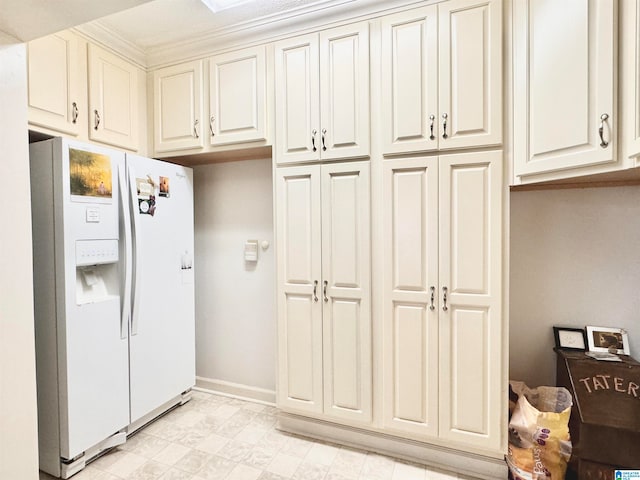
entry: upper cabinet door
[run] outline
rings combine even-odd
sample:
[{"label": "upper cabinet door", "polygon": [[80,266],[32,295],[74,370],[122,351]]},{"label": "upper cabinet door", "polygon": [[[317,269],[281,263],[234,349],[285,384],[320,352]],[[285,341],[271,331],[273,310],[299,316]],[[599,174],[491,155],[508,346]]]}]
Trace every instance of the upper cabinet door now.
[{"label": "upper cabinet door", "polygon": [[[154,152],[162,152],[204,147],[204,140],[202,120],[203,115],[202,61],[200,60],[156,70],[154,74]],[[208,128],[208,124],[203,127]]]},{"label": "upper cabinet door", "polygon": [[621,29],[620,52],[621,64],[620,68],[621,96],[620,104],[621,108],[620,116],[623,120],[621,135],[621,143],[624,159],[633,159],[632,165],[639,166],[640,162],[640,0],[626,0],[619,3]]},{"label": "upper cabinet door", "polygon": [[313,34],[282,41],[275,44],[275,75],[276,97],[275,111],[276,123],[275,131],[276,139],[276,159],[279,164],[320,160],[320,136],[318,35]]},{"label": "upper cabinet door", "polygon": [[320,32],[320,111],[321,123],[320,127],[321,157],[328,160],[356,157],[364,157],[369,155],[370,132],[369,105],[369,23],[364,22]]},{"label": "upper cabinet door", "polygon": [[89,43],[88,50],[89,90],[89,139],[132,150],[138,150],[138,95],[140,86],[137,67],[106,51]]},{"label": "upper cabinet door", "polygon": [[87,105],[79,99],[78,44],[78,38],[68,31],[63,31],[28,43],[28,89],[29,123],[33,125],[49,128],[72,135],[77,136],[80,131],[80,120],[86,125]]},{"label": "upper cabinet door", "polygon": [[440,408],[439,437],[466,445],[500,451],[504,426],[503,401],[500,396],[504,395],[502,359],[502,194],[502,151],[444,155],[440,156],[439,208],[440,286],[440,326],[439,330],[440,370],[439,404]]},{"label": "upper cabinet door", "polygon": [[514,170],[517,184],[526,176],[563,170],[568,172],[559,172],[554,178],[572,176],[570,169],[608,164],[615,161],[616,112],[614,108],[615,94],[615,6],[612,0],[557,1],[553,0],[522,0],[513,3],[514,61]]},{"label": "upper cabinet door", "polygon": [[438,64],[437,5],[425,7],[384,17],[381,24],[382,46],[382,96],[381,101],[382,113],[383,153],[398,153],[434,150],[438,148]]},{"label": "upper cabinet door", "polygon": [[211,145],[219,145],[266,140],[266,82],[265,45],[213,57],[210,60],[210,108],[209,127],[210,141]]},{"label": "upper cabinet door", "polygon": [[440,57],[439,80],[440,101],[438,123],[439,145],[440,149],[449,149],[501,144],[502,137],[502,0],[471,1],[467,0],[451,0],[439,4],[439,53]]}]

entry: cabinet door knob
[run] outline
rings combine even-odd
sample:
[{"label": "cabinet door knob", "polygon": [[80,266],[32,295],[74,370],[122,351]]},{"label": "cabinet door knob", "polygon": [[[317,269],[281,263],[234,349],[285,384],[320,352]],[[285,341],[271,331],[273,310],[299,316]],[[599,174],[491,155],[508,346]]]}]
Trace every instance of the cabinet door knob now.
[{"label": "cabinet door knob", "polygon": [[316,133],[317,135],[317,131],[315,128],[312,132],[312,151],[314,152],[318,151],[317,150],[315,143]]},{"label": "cabinet door knob", "polygon": [[98,110],[94,110],[94,130],[96,130],[97,132],[101,120]]},{"label": "cabinet door knob", "polygon": [[199,120],[197,119],[194,121],[193,134],[196,139],[200,137],[199,136],[198,129],[197,128],[199,124]]},{"label": "cabinet door knob", "polygon": [[325,151],[327,150],[325,143],[325,138],[327,131],[326,129],[322,129],[322,150]]},{"label": "cabinet door knob", "polygon": [[72,123],[74,124],[78,123],[77,122],[79,112],[78,109],[77,104],[78,103],[74,102],[72,104]]},{"label": "cabinet door knob", "polygon": [[213,129],[213,124],[215,121],[215,116],[211,116],[210,119],[210,130],[211,136],[215,136],[214,127]]},{"label": "cabinet door knob", "polygon": [[448,115],[447,113],[443,113],[442,115],[443,121],[443,137],[444,139],[448,138],[448,135],[446,130],[447,128],[447,123]]},{"label": "cabinet door knob", "polygon": [[603,113],[600,117],[601,122],[600,123],[599,130],[599,134],[601,142],[600,145],[602,148],[606,148],[608,146],[609,142],[604,140],[604,123],[608,120],[609,116],[607,113]]},{"label": "cabinet door knob", "polygon": [[316,279],[314,282],[313,292],[313,296],[314,302],[318,302],[317,292],[318,282]]},{"label": "cabinet door knob", "polygon": [[445,285],[443,288],[442,286],[443,296],[443,308],[442,306],[443,311],[447,311],[448,310],[447,301],[448,289]]},{"label": "cabinet door knob", "polygon": [[329,301],[327,294],[328,281],[326,279],[323,283],[323,299],[325,303]]},{"label": "cabinet door knob", "polygon": [[431,140],[435,140],[434,131],[434,127],[435,115],[431,114],[429,117],[430,123],[430,134],[429,139]]}]

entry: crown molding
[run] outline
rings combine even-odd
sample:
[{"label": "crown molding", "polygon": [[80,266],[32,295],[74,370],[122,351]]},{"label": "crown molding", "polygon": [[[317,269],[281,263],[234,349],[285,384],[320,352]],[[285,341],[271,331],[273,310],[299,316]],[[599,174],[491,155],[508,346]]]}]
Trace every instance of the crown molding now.
[{"label": "crown molding", "polygon": [[108,28],[98,20],[97,20],[72,28],[72,30],[94,43],[118,54],[143,69],[147,70],[147,56],[145,50],[121,36],[112,29]]},{"label": "crown molding", "polygon": [[144,49],[122,37],[99,20],[94,21],[75,28],[81,34],[91,40],[127,58],[148,71],[155,69],[209,56],[227,51],[277,40],[302,33],[326,29],[341,24],[368,19],[404,8],[434,2],[434,0],[322,0],[311,4],[282,12],[230,25],[182,40],[163,43]]}]

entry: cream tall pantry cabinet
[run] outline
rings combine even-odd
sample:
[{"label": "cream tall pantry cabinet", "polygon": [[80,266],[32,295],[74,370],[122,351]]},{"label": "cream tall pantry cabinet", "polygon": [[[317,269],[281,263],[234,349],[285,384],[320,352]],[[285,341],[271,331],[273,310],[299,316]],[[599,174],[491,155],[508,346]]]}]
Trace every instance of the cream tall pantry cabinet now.
[{"label": "cream tall pantry cabinet", "polygon": [[371,365],[369,161],[334,164],[276,168],[276,227],[278,264],[277,293],[279,354],[278,399],[279,406],[289,411],[305,414],[323,414],[329,418],[369,423],[372,415],[372,376]]},{"label": "cream tall pantry cabinet", "polygon": [[424,440],[440,439],[499,452],[503,433],[502,366],[502,294],[502,151],[491,151],[443,155],[439,157],[417,157],[388,161],[383,164],[382,224],[383,286],[383,340],[384,428]]},{"label": "cream tall pantry cabinet", "polygon": [[278,164],[341,159],[368,156],[370,135],[369,104],[369,26],[366,21],[307,35],[284,40],[275,44],[276,126],[275,158]]}]

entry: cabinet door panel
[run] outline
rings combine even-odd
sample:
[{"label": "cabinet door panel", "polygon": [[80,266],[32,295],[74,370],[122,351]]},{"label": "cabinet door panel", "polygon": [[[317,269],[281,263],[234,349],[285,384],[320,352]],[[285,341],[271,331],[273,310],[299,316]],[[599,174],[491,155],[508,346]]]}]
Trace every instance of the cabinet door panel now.
[{"label": "cabinet door panel", "polygon": [[[433,5],[383,18],[381,27],[382,43],[382,91],[383,153],[394,153],[435,150],[438,145],[438,112],[437,97],[438,93],[437,76],[438,67],[437,6]],[[433,114],[433,139],[431,139],[430,118]]]},{"label": "cabinet door panel", "polygon": [[369,117],[369,32],[367,22],[324,31],[320,35],[320,103],[322,158],[327,160],[369,155],[370,122]]},{"label": "cabinet door panel", "polygon": [[163,152],[203,147],[202,122],[203,115],[202,66],[202,60],[161,69],[154,72],[154,148],[156,152]]},{"label": "cabinet door panel", "polygon": [[321,275],[320,190],[320,166],[281,168],[276,172],[276,223],[278,267],[277,282],[279,364],[278,404],[281,408],[312,412],[322,412],[323,407],[322,376],[322,305],[319,300]]},{"label": "cabinet door panel", "polygon": [[[383,419],[385,428],[417,435],[435,436],[438,432],[438,317],[436,291],[438,282],[438,158],[433,157],[397,160],[383,163],[383,278],[383,382],[384,386]],[[430,296],[432,286],[434,293],[433,303]]]},{"label": "cabinet door panel", "polygon": [[615,124],[614,97],[614,5],[611,1],[555,2],[548,0],[533,0],[514,3],[514,169],[516,177],[580,167],[594,166],[615,162],[614,141],[602,149],[598,130],[602,114],[609,115],[603,133],[609,140],[617,133],[611,130]]},{"label": "cabinet door panel", "polygon": [[89,82],[89,139],[133,150],[138,150],[138,68],[114,55],[89,43],[88,48]]},{"label": "cabinet door panel", "polygon": [[[79,115],[86,115],[86,105],[79,100],[78,39],[71,33],[64,31],[29,42],[28,47],[28,85],[29,123],[35,125],[52,129],[72,135],[79,135]],[[86,125],[86,118],[82,124]]]},{"label": "cabinet door panel", "polygon": [[[472,3],[467,0],[451,0],[439,4],[439,35],[440,57],[439,80],[440,93],[439,144],[440,149],[448,149],[487,145],[501,144],[502,138],[502,0],[492,0]],[[444,123],[446,114],[446,138]]]},{"label": "cabinet door panel", "polygon": [[318,35],[313,34],[276,43],[275,47],[276,123],[276,159],[279,164],[318,160],[320,156],[319,96]]},{"label": "cabinet door panel", "polygon": [[[496,397],[502,394],[502,320],[501,315],[502,277],[502,152],[481,152],[440,156],[440,275],[442,306],[440,310],[440,437],[461,443],[491,449],[500,449],[504,400]],[[444,290],[446,286],[447,310],[444,309]]]},{"label": "cabinet door panel", "polygon": [[211,87],[210,100],[210,145],[219,145],[264,140],[266,136],[266,84],[265,47],[261,46],[214,57],[210,61],[210,83]]},{"label": "cabinet door panel", "polygon": [[355,162],[346,164],[322,165],[322,222],[323,304],[325,414],[340,418],[366,422],[371,420],[372,399],[370,282],[370,194],[368,162]]},{"label": "cabinet door panel", "polygon": [[620,118],[624,119],[621,127],[625,130],[621,131],[623,153],[625,160],[629,158],[633,159],[632,165],[640,166],[640,0],[627,0],[619,3],[620,13],[620,27],[621,31],[620,42],[620,56],[621,60],[620,73],[620,79],[622,99],[619,103],[621,107]]}]

